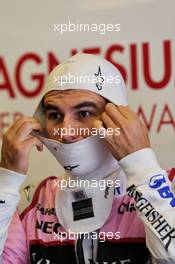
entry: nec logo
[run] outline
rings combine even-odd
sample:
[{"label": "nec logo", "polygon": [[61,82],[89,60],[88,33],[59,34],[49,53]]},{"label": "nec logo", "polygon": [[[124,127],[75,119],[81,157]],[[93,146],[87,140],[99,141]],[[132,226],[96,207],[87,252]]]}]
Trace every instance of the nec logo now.
[{"label": "nec logo", "polygon": [[160,197],[165,198],[169,198],[171,199],[170,203],[171,207],[175,207],[175,199],[174,195],[171,191],[169,186],[167,182],[167,178],[162,174],[157,174],[159,175],[155,175],[150,179],[149,186],[150,188],[157,189],[158,194],[159,192]]}]

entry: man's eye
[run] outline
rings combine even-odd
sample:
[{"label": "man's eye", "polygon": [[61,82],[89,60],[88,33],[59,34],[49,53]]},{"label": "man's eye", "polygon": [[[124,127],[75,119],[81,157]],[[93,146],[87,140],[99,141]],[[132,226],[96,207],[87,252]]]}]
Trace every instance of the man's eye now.
[{"label": "man's eye", "polygon": [[50,112],[52,113],[48,113],[48,119],[55,120],[61,120],[62,119],[62,115],[60,113],[54,112]]},{"label": "man's eye", "polygon": [[93,112],[87,111],[79,111],[78,114],[79,117],[82,118],[89,117],[95,114],[91,113]]}]

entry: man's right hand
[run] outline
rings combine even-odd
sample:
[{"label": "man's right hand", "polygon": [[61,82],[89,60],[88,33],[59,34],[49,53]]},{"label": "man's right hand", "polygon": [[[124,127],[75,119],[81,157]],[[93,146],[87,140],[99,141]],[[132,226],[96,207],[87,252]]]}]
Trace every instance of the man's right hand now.
[{"label": "man's right hand", "polygon": [[26,174],[29,166],[29,155],[31,150],[33,146],[37,147],[38,151],[42,151],[43,149],[43,145],[40,140],[30,134],[33,130],[42,131],[44,131],[43,130],[39,122],[35,119],[31,117],[23,117],[19,119],[7,130],[3,137],[1,154],[1,158],[0,167],[1,167],[17,172],[17,173]]}]

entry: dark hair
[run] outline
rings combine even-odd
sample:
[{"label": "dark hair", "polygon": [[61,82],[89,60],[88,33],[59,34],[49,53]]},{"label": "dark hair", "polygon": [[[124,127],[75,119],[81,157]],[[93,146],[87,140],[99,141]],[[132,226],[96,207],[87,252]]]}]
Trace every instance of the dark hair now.
[{"label": "dark hair", "polygon": [[44,113],[45,111],[45,107],[44,100],[44,96],[41,101],[41,106]]}]

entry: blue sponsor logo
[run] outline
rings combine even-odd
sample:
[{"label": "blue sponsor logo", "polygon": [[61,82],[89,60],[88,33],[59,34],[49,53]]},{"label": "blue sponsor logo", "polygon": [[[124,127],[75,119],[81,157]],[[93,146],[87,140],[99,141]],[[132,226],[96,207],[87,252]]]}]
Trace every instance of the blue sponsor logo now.
[{"label": "blue sponsor logo", "polygon": [[152,176],[149,183],[149,187],[153,189],[156,189],[160,196],[160,197],[164,198],[168,198],[171,199],[170,203],[171,207],[175,207],[175,199],[174,195],[169,186],[167,180],[166,176],[162,174],[159,174]]}]

